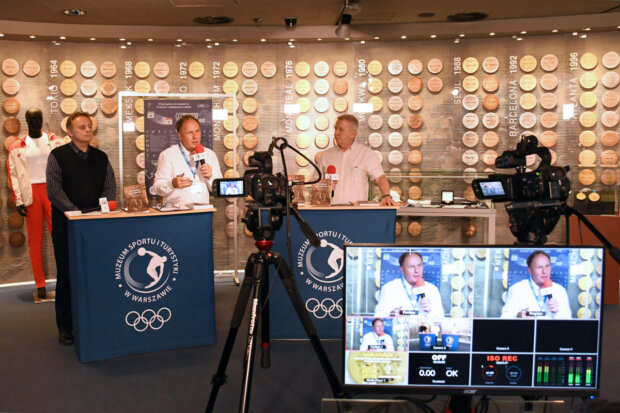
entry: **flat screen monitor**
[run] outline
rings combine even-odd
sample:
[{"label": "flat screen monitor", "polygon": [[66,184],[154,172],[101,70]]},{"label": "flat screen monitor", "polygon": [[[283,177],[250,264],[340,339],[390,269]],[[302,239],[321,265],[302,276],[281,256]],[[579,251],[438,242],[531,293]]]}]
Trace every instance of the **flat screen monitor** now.
[{"label": "flat screen monitor", "polygon": [[596,396],[600,387],[599,380],[601,344],[602,279],[604,251],[602,247],[552,247],[530,248],[510,246],[418,246],[351,244],[345,246],[344,385],[351,391],[485,394],[562,395]]}]

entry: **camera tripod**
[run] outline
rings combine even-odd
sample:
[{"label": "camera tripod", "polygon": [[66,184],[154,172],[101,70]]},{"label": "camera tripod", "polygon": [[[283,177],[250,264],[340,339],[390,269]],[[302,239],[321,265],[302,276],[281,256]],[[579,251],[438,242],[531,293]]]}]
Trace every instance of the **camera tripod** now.
[{"label": "camera tripod", "polygon": [[324,371],[328,380],[334,396],[342,399],[344,393],[334,370],[320,341],[314,324],[304,306],[302,298],[297,288],[293,275],[286,261],[280,254],[269,251],[273,244],[272,240],[257,240],[255,244],[259,251],[251,254],[246,262],[245,275],[233,313],[229,331],[217,371],[212,380],[212,389],[206,410],[207,413],[213,412],[219,388],[226,382],[226,369],[242,319],[251,296],[250,316],[246,348],[244,357],[242,387],[239,412],[244,413],[248,411],[254,362],[255,350],[259,318],[262,322],[261,329],[263,348],[262,367],[266,368],[270,365],[269,352],[269,310],[267,297],[269,265],[274,266],[282,282]]}]

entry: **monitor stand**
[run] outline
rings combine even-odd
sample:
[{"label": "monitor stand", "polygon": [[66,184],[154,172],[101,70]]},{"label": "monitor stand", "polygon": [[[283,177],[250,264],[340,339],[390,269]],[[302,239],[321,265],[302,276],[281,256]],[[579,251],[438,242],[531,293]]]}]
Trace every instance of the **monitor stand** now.
[{"label": "monitor stand", "polygon": [[455,396],[452,396],[449,401],[446,411],[448,413],[473,413],[472,402],[472,396],[459,395]]}]

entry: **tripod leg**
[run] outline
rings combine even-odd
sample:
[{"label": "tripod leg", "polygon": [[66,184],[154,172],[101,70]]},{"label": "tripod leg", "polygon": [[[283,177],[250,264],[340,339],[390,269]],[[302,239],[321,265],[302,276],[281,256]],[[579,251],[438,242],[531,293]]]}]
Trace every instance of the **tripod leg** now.
[{"label": "tripod leg", "polygon": [[268,297],[269,291],[269,284],[268,267],[267,265],[264,280],[261,289],[261,301],[262,305],[261,310],[261,368],[269,368],[271,364],[270,353],[270,328],[269,305]]},{"label": "tripod leg", "polygon": [[267,268],[266,255],[260,252],[256,257],[253,270],[253,279],[254,287],[251,304],[249,325],[246,349],[244,360],[244,365],[242,389],[239,412],[244,413],[248,412],[249,406],[253,368],[255,356],[255,344],[257,335],[258,323],[260,316],[262,283],[267,276]]},{"label": "tripod leg", "polygon": [[219,388],[226,382],[226,376],[225,371],[230,358],[238,330],[241,324],[252,289],[254,281],[254,279],[248,275],[253,274],[255,254],[252,254],[248,259],[245,269],[245,274],[233,313],[229,331],[220,361],[216,372],[212,379],[212,389],[208,403],[205,412],[210,413],[213,411]]},{"label": "tripod leg", "polygon": [[339,398],[346,397],[341,385],[318,336],[316,329],[312,320],[304,305],[303,300],[296,286],[295,280],[292,273],[285,260],[277,253],[272,253],[272,261],[275,265],[280,278],[282,281],[293,306],[306,332],[312,346],[328,379],[334,397]]}]

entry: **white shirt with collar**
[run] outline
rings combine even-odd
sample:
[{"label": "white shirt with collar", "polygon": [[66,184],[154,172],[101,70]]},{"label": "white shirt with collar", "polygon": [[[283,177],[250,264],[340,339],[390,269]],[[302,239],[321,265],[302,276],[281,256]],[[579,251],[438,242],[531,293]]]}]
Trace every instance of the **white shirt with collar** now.
[{"label": "white shirt with collar", "polygon": [[[383,285],[380,290],[378,303],[375,309],[375,317],[390,317],[392,311],[398,308],[410,311],[415,310],[419,311],[418,315],[426,317],[430,320],[442,320],[445,316],[441,296],[437,287],[427,281],[422,287],[415,289],[401,276]],[[430,301],[431,311],[426,312],[421,309],[414,291],[423,292],[426,299]]]},{"label": "white shirt with collar", "polygon": [[[163,203],[181,206],[192,204],[209,204],[209,192],[211,188],[213,180],[222,178],[219,162],[214,151],[207,148],[203,149],[206,156],[205,162],[212,168],[212,177],[206,180],[202,175],[199,168],[201,166],[195,162],[189,152],[181,144],[175,144],[160,153],[157,165],[154,182],[151,191],[157,195],[164,197]],[[175,188],[172,184],[172,180],[181,174],[185,177],[193,179],[197,184],[183,189]],[[195,167],[195,171],[191,170]]]},{"label": "white shirt with collar", "polygon": [[360,347],[360,351],[395,351],[392,337],[386,334],[379,336],[373,331],[364,335]]},{"label": "white shirt with collar", "polygon": [[572,315],[567,293],[564,287],[554,282],[551,287],[547,289],[558,303],[558,313],[552,313],[549,309],[545,299],[542,295],[540,287],[533,282],[530,283],[531,278],[528,274],[528,277],[512,285],[508,290],[505,304],[502,310],[501,318],[517,318],[517,314],[526,308],[530,311],[544,311],[545,315],[538,316],[535,318],[543,318],[566,319],[572,318]]},{"label": "white shirt with collar", "polygon": [[367,201],[368,197],[369,187],[368,178],[375,180],[384,174],[382,166],[376,153],[369,148],[361,144],[354,142],[349,148],[343,151],[337,145],[322,152],[318,165],[323,174],[327,174],[327,170],[330,165],[335,167],[338,179],[332,200],[332,204],[342,204],[359,201]]}]

